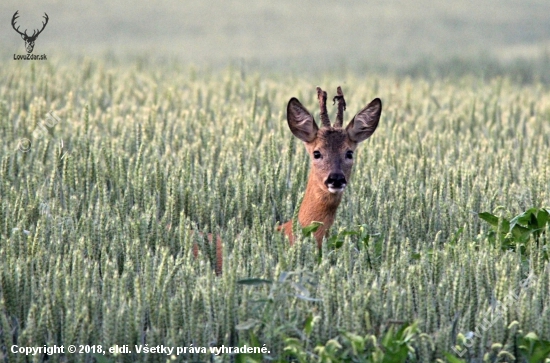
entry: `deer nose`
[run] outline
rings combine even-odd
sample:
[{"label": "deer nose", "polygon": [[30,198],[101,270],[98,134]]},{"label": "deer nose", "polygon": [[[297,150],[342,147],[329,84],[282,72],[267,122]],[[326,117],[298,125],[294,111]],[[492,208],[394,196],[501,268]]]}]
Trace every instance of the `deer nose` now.
[{"label": "deer nose", "polygon": [[325,183],[331,193],[341,192],[346,186],[346,180],[345,176],[341,173],[331,173],[326,180]]}]

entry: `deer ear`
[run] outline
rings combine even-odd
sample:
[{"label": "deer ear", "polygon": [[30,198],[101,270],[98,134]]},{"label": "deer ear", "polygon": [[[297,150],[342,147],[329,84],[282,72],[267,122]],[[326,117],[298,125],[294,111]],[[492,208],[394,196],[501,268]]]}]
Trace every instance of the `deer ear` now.
[{"label": "deer ear", "polygon": [[290,130],[296,137],[305,142],[311,142],[316,138],[318,127],[315,122],[313,117],[301,103],[295,98],[291,98],[287,107],[287,119]]},{"label": "deer ear", "polygon": [[375,98],[352,119],[346,128],[349,138],[353,141],[358,143],[367,139],[374,133],[378,125],[382,109],[382,104],[380,98]]}]

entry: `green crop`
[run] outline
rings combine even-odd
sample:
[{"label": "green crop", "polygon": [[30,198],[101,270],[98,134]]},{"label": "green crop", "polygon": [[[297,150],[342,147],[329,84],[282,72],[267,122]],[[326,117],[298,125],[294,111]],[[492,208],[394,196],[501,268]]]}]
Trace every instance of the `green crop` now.
[{"label": "green crop", "polygon": [[[427,80],[361,73],[304,75],[184,66],[172,62],[156,63],[145,58],[132,61],[96,60],[4,64],[0,71],[0,346],[0,361],[21,362],[43,359],[12,353],[11,346],[75,345],[129,346],[132,353],[106,354],[103,361],[124,362],[146,361],[164,362],[172,358],[161,354],[137,354],[134,345],[186,347],[235,347],[266,344],[268,355],[239,356],[243,361],[279,360],[304,359],[312,361],[318,357],[376,357],[377,362],[393,354],[411,361],[432,362],[451,354],[467,361],[528,359],[545,353],[550,336],[550,267],[548,259],[548,222],[520,240],[529,250],[504,247],[503,224],[498,222],[496,235],[478,215],[504,205],[509,216],[528,210],[550,206],[550,89],[542,84],[516,84],[509,78],[482,80],[466,76],[452,80]],[[347,98],[346,122],[374,96],[383,99],[383,114],[376,134],[358,149],[353,172],[329,239],[320,254],[312,237],[300,236],[293,247],[275,229],[278,223],[292,219],[305,187],[309,166],[305,150],[289,131],[284,112],[289,98],[296,97],[317,116],[316,85],[334,93],[340,84]],[[175,361],[231,361],[237,355],[204,353],[189,349]],[[223,274],[214,275],[215,249],[200,232],[219,234],[223,241]],[[53,355],[50,361],[91,362],[94,353]],[[518,226],[531,229],[530,220],[518,219]],[[195,243],[199,251],[197,259],[192,255]]]}]

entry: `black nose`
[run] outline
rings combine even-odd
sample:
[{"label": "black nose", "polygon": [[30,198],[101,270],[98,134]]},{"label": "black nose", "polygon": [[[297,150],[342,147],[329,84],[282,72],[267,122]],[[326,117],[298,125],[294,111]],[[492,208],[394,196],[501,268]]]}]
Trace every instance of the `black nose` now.
[{"label": "black nose", "polygon": [[341,188],[346,185],[346,180],[345,176],[341,173],[331,173],[328,177],[325,182],[325,185],[328,187],[337,188]]}]

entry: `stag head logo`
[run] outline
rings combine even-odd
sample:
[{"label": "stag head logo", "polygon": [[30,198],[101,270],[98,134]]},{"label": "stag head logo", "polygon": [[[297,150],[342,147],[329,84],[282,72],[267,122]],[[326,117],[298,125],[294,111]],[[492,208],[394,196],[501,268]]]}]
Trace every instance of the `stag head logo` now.
[{"label": "stag head logo", "polygon": [[42,23],[42,29],[38,30],[34,30],[32,35],[28,35],[26,30],[23,32],[19,31],[19,25],[16,29],[16,21],[19,16],[17,10],[12,18],[12,26],[17,33],[21,35],[22,38],[25,42],[25,47],[28,54],[32,53],[34,46],[36,40],[39,34],[43,31],[47,24],[49,19],[48,15],[45,12],[44,15],[45,22]]}]

